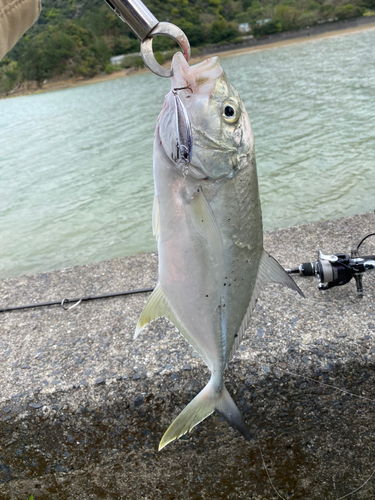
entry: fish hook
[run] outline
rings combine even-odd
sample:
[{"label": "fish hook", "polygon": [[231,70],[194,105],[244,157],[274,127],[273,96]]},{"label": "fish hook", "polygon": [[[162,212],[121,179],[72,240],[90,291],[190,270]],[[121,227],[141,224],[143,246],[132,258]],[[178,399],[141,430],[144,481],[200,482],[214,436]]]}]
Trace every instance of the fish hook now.
[{"label": "fish hook", "polygon": [[176,91],[188,89],[193,93],[194,93],[191,87],[189,86],[191,85],[186,85],[188,86],[178,88],[174,88],[172,91],[173,94],[176,95]]}]

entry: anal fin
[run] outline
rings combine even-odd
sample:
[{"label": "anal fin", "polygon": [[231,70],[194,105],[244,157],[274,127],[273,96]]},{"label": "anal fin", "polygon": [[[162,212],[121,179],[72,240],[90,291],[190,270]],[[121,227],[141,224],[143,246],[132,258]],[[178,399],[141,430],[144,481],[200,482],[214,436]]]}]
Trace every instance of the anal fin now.
[{"label": "anal fin", "polygon": [[159,237],[160,231],[160,210],[158,198],[155,192],[154,197],[153,205],[152,220],[153,234],[156,240],[157,242]]},{"label": "anal fin", "polygon": [[200,345],[196,338],[190,333],[188,328],[184,322],[179,316],[172,306],[164,291],[159,283],[149,298],[142,312],[137,324],[134,336],[134,340],[136,339],[141,331],[146,325],[159,318],[163,317],[172,323],[182,336],[187,340],[208,366],[209,366],[210,362],[209,358],[206,358],[205,352],[200,347]]}]

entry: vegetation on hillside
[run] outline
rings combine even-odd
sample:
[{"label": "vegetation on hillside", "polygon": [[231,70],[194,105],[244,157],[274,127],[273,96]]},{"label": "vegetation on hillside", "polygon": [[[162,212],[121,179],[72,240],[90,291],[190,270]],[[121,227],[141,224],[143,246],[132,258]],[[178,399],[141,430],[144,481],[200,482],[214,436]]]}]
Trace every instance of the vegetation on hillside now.
[{"label": "vegetation on hillside", "polygon": [[[43,0],[43,10],[36,24],[24,36],[4,60],[0,61],[0,92],[8,92],[25,80],[34,80],[40,85],[46,80],[61,75],[65,77],[91,77],[99,73],[115,71],[119,67],[112,66],[109,61],[111,56],[122,54],[131,54],[139,51],[139,41],[102,0]],[[254,37],[289,30],[294,30],[330,20],[343,20],[368,14],[375,10],[375,0],[143,0],[159,21],[169,21],[179,26],[187,35],[193,47],[237,41],[241,40],[238,25],[242,23],[250,23]],[[155,37],[154,48],[161,62],[173,45],[173,41],[164,37]],[[134,55],[124,59],[124,66],[141,65],[141,60]]]}]

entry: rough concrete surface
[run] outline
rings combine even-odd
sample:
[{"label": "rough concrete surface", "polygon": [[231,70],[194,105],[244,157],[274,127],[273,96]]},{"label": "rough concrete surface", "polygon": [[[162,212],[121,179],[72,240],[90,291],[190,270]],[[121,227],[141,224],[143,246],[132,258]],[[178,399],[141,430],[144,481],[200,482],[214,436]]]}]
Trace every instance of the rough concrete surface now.
[{"label": "rough concrete surface", "polygon": [[[217,415],[209,417],[186,436],[157,452],[159,440],[170,423],[209,380],[208,370],[186,342],[166,320],[158,320],[143,331],[137,341],[132,340],[135,325],[149,294],[114,298],[83,303],[68,312],[57,306],[4,313],[0,314],[0,499],[27,500],[32,493],[35,499],[227,499],[375,499],[375,391],[374,382],[375,336],[374,273],[364,276],[364,298],[357,297],[354,281],[328,291],[318,291],[316,278],[296,277],[297,282],[306,295],[304,300],[288,289],[271,284],[261,294],[249,329],[226,373],[226,384],[250,428],[252,439],[248,443]],[[0,307],[18,305],[153,286],[157,278],[157,254],[142,254],[126,258],[31,276],[0,280]],[[352,245],[367,233],[375,230],[375,214],[366,214],[265,233],[265,247],[285,268],[316,259],[318,248],[327,253],[349,252]],[[375,253],[375,241],[369,242],[363,253]]]}]

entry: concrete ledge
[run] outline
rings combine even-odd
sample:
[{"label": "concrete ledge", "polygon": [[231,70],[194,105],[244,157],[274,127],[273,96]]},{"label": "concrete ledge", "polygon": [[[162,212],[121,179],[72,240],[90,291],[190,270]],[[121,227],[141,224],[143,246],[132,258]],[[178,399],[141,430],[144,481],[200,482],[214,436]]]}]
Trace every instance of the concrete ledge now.
[{"label": "concrete ledge", "polygon": [[[318,291],[316,279],[296,278],[306,297],[305,301],[288,290],[271,285],[262,292],[255,311],[253,321],[227,373],[227,387],[241,410],[253,436],[249,444],[216,415],[209,417],[188,435],[158,453],[157,445],[168,425],[208,381],[208,371],[183,338],[164,320],[156,321],[134,343],[131,335],[147,296],[137,295],[84,303],[69,311],[54,307],[0,314],[0,499],[27,499],[33,493],[36,500],[79,499],[251,499],[278,498],[273,487],[286,499],[308,499],[339,498],[360,487],[375,470],[374,384],[375,334],[374,275],[364,276],[365,297],[357,298],[354,283],[325,292]],[[0,280],[0,307],[154,286],[157,276],[157,255],[141,254],[131,257],[27,277]],[[328,253],[348,252],[353,243],[375,228],[375,214],[366,214],[265,233],[265,248],[286,267],[315,259],[318,248]],[[375,476],[352,497],[352,499],[375,499]],[[359,396],[355,397],[329,386],[336,386]]]}]

